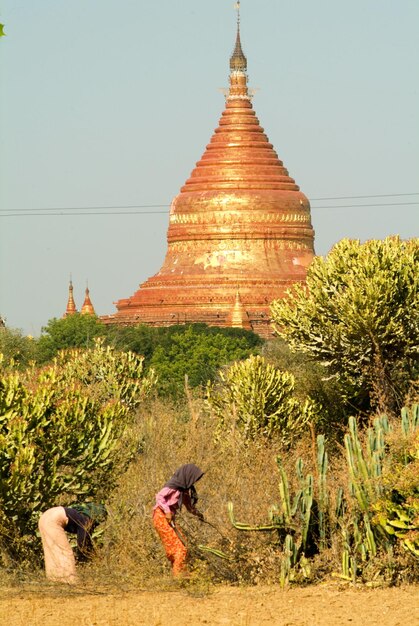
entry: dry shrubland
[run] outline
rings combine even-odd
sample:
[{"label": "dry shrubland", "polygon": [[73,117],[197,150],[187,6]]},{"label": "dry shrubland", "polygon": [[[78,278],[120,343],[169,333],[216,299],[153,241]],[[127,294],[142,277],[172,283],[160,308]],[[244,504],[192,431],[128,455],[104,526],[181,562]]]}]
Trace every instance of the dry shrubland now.
[{"label": "dry shrubland", "polygon": [[[140,417],[133,434],[138,440],[139,454],[121,481],[109,505],[110,513],[102,548],[95,565],[104,575],[120,579],[146,581],[170,572],[162,547],[152,525],[152,511],[156,494],[178,466],[193,461],[206,472],[197,486],[199,497],[198,506],[209,523],[202,523],[184,510],[178,516],[178,523],[184,531],[193,559],[192,567],[200,570],[200,576],[207,574],[212,577],[236,581],[249,576],[249,572],[242,569],[254,568],[256,578],[260,549],[263,545],[270,551],[268,538],[263,535],[251,537],[235,530],[228,519],[227,502],[231,500],[235,502],[237,514],[247,521],[257,523],[266,520],[268,506],[277,500],[276,464],[275,458],[278,451],[272,443],[263,445],[257,441],[245,443],[238,433],[230,433],[224,440],[216,441],[215,424],[199,405],[179,408],[157,401],[149,405]],[[222,550],[233,562],[199,550],[198,544]],[[272,562],[276,558],[272,550]],[[253,563],[252,550],[255,558]]]},{"label": "dry shrubland", "polygon": [[[190,551],[191,580],[187,584],[200,592],[216,582],[241,583],[279,583],[285,543],[276,530],[248,532],[237,530],[229,520],[227,504],[233,501],[235,519],[253,526],[270,524],[269,506],[280,503],[278,455],[288,476],[290,495],[297,493],[298,483],[295,468],[297,459],[302,459],[305,473],[311,472],[316,478],[316,434],[308,429],[292,448],[282,448],[274,441],[263,438],[245,440],[240,432],[230,427],[220,439],[216,422],[205,409],[201,400],[189,398],[185,404],[175,406],[157,399],[147,401],[130,428],[129,436],[135,444],[137,453],[108,502],[109,517],[96,538],[96,553],[91,563],[80,565],[81,578],[86,589],[100,587],[127,589],[135,588],[166,589],[173,585],[169,564],[152,524],[152,512],[155,494],[182,463],[194,462],[206,472],[197,486],[199,497],[198,505],[208,523],[203,523],[183,510],[178,516],[178,524],[183,529]],[[330,528],[335,527],[327,546],[311,555],[308,576],[301,567],[295,569],[294,583],[305,584],[341,575],[342,549],[342,529],[349,529],[356,504],[351,500],[346,462],[342,444],[329,438],[329,459],[328,486],[331,512],[335,510],[339,492],[342,487],[347,499],[346,526],[339,527],[332,512],[328,521]],[[379,554],[363,564],[361,580],[375,584],[417,580],[418,572],[417,560],[397,545],[393,551]],[[0,583],[8,586],[25,582],[35,586],[37,591],[50,589],[43,576],[41,560],[2,570]],[[404,445],[396,427],[389,439],[389,445],[394,447],[396,457],[400,459],[409,447],[416,455],[417,442],[413,439]],[[202,546],[223,552],[224,558],[206,550]],[[384,469],[391,476],[391,465]]]},{"label": "dry shrubland", "polygon": [[[269,525],[269,507],[280,503],[278,455],[288,476],[290,495],[297,493],[298,483],[295,468],[298,459],[302,459],[305,474],[311,472],[317,480],[315,433],[307,431],[292,449],[282,449],[275,442],[264,439],[244,440],[240,433],[230,429],[222,439],[216,437],[216,425],[199,401],[190,400],[188,405],[175,407],[159,401],[152,401],[141,414],[132,432],[138,443],[138,455],[123,477],[109,504],[110,516],[103,534],[103,542],[95,560],[85,572],[101,580],[120,585],[135,583],[160,587],[166,585],[171,579],[170,568],[151,522],[155,494],[180,464],[194,462],[206,472],[197,486],[200,508],[209,523],[202,523],[186,511],[180,512],[178,523],[185,533],[191,554],[192,579],[197,584],[220,581],[239,583],[279,583],[284,555],[283,538],[277,530],[246,532],[234,528],[228,516],[227,503],[233,501],[235,518],[252,526]],[[351,497],[347,464],[341,443],[328,439],[330,456],[328,478],[330,536],[327,545],[311,554],[308,576],[299,568],[292,580],[297,583],[315,582],[331,576],[340,576],[342,571],[343,532],[351,532],[354,517],[358,515],[356,502]],[[359,580],[376,584],[416,580],[418,573],[417,560],[398,545],[389,552],[379,551],[376,558],[367,558],[360,571]],[[342,522],[333,516],[340,491],[345,495],[347,510]],[[202,545],[223,552],[228,560],[201,549]],[[390,439],[401,447],[396,423]],[[391,463],[384,467],[388,475],[391,471]]]}]

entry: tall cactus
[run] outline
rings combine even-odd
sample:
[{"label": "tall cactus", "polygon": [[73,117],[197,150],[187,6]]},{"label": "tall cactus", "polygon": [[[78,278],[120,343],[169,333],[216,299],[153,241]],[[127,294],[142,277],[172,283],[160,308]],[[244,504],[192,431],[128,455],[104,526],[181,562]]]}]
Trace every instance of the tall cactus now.
[{"label": "tall cactus", "polygon": [[[401,487],[391,483],[391,488],[385,483],[384,460],[389,455],[387,434],[391,433],[393,427],[385,415],[377,417],[361,440],[355,419],[349,418],[348,432],[344,437],[349,483],[349,498],[344,496],[344,489],[340,485],[335,498],[331,498],[328,482],[328,458],[323,434],[317,437],[316,480],[311,473],[305,473],[303,461],[300,457],[296,462],[295,471],[297,489],[292,494],[287,473],[281,459],[277,459],[279,474],[279,503],[269,509],[270,524],[255,526],[236,522],[233,515],[233,504],[229,503],[230,522],[239,530],[277,531],[282,553],[280,584],[284,585],[293,580],[297,571],[307,578],[310,574],[309,559],[313,547],[323,551],[329,545],[332,535],[338,532],[340,536],[342,577],[354,583],[365,570],[365,565],[384,551],[391,554],[396,540],[412,555],[419,556],[419,513],[417,477],[419,466],[419,441],[415,434],[419,427],[419,405],[415,405],[410,409],[403,409],[401,417],[401,429],[408,442],[404,449],[404,457],[399,454],[397,464]],[[391,498],[396,488],[398,501]]]},{"label": "tall cactus", "polygon": [[419,438],[417,434],[419,427],[419,405],[415,404],[410,408],[404,407],[401,412],[401,425],[402,437],[399,441],[398,461],[394,467],[391,477],[386,477],[385,490],[374,505],[373,528],[379,528],[381,533],[389,544],[398,543],[408,552],[415,557],[419,557],[419,488],[418,484],[419,466]]},{"label": "tall cactus", "polygon": [[318,485],[318,507],[319,527],[320,549],[324,549],[327,545],[328,538],[327,536],[329,499],[327,485],[328,456],[325,447],[325,439],[324,435],[318,435],[317,440],[317,469],[318,477],[317,481]]},{"label": "tall cactus", "polygon": [[284,554],[283,558],[281,562],[280,583],[281,587],[284,587],[289,581],[298,560],[298,549],[294,541],[292,536],[288,534],[285,539],[284,546]]},{"label": "tall cactus", "polygon": [[[368,429],[366,435],[366,446],[362,447],[354,418],[349,419],[349,432],[345,437],[345,443],[350,480],[350,487],[361,512],[361,517],[355,511],[352,515],[353,523],[353,554],[359,554],[362,560],[375,557],[379,548],[390,553],[396,540],[400,540],[402,546],[414,555],[419,557],[419,540],[417,472],[414,468],[415,464],[419,470],[419,443],[413,445],[414,450],[405,452],[403,460],[398,462],[398,471],[401,476],[407,476],[407,480],[401,480],[402,488],[407,489],[407,495],[398,490],[393,477],[391,485],[385,484],[383,478],[383,460],[386,454],[386,436],[393,428],[384,414],[376,418],[372,428]],[[411,409],[403,408],[401,414],[401,433],[406,437],[413,435],[419,426],[419,405],[414,405]],[[417,477],[412,480],[412,473]]]},{"label": "tall cactus", "polygon": [[[380,478],[382,474],[382,459],[385,453],[384,438],[389,429],[388,419],[384,416],[377,418],[374,422],[374,428],[367,431],[367,444],[364,451],[359,437],[356,422],[352,416],[349,420],[349,433],[344,436],[350,480],[350,487],[364,516],[364,524],[367,542],[370,554],[374,555],[376,550],[373,546],[370,524],[374,511],[373,507],[382,494],[382,482]],[[380,524],[375,524],[375,533],[385,538],[385,531]]]},{"label": "tall cactus", "polygon": [[[280,501],[279,506],[271,506],[269,512],[270,524],[260,525],[251,525],[235,521],[233,510],[233,504],[229,501],[228,508],[230,520],[234,527],[243,531],[277,531],[279,540],[282,546],[283,555],[280,580],[281,585],[287,584],[293,577],[297,567],[304,577],[310,576],[310,568],[306,555],[317,551],[317,543],[324,545],[326,538],[325,520],[327,519],[327,505],[328,501],[326,480],[327,472],[327,456],[324,449],[324,438],[319,437],[317,442],[318,448],[317,486],[318,498],[315,494],[316,483],[311,473],[304,474],[304,465],[301,457],[297,460],[295,469],[299,487],[294,494],[290,494],[289,480],[281,458],[277,457],[277,464],[279,472],[279,491]],[[319,535],[320,526],[318,516],[320,510],[322,511],[323,529],[323,541]]]},{"label": "tall cactus", "polygon": [[406,407],[403,408],[401,412],[402,430],[403,434],[406,436],[414,432],[419,426],[419,404],[415,404],[410,410]]}]

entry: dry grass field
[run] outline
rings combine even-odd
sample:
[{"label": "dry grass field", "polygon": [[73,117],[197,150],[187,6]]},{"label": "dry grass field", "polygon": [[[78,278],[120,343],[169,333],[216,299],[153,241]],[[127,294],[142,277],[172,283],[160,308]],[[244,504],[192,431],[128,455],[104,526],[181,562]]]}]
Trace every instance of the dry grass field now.
[{"label": "dry grass field", "polygon": [[[81,585],[73,588],[46,583],[41,559],[16,569],[11,561],[0,574],[0,626],[193,626],[197,625],[264,626],[321,626],[349,624],[353,626],[419,626],[419,585],[384,586],[389,579],[396,583],[417,580],[417,567],[403,552],[393,559],[381,557],[371,561],[365,569],[364,581],[372,580],[382,587],[355,586],[339,578],[342,551],[339,534],[334,535],[329,548],[313,558],[310,580],[297,579],[283,590],[279,585],[282,553],[275,544],[273,533],[241,532],[233,527],[227,514],[227,501],[232,500],[237,520],[255,525],[267,522],[269,506],[279,499],[279,478],[275,446],[253,442],[243,446],[234,432],[215,442],[213,424],[191,408],[192,419],[184,419],[177,411],[154,405],[153,413],[143,415],[135,437],[142,443],[141,451],[122,478],[109,504],[109,516],[93,562],[79,567]],[[180,463],[191,461],[205,468],[205,475],[198,485],[199,505],[209,524],[203,524],[185,512],[180,513],[178,523],[185,531],[192,554],[192,578],[186,582],[173,581],[163,548],[150,521],[156,492]],[[295,492],[295,466],[297,458],[302,457],[307,471],[315,465],[310,438],[304,438],[282,457],[290,479],[290,489]],[[336,485],[348,483],[343,460],[331,459],[331,498],[335,497]],[[222,550],[234,558],[226,561],[195,553],[200,544]]]},{"label": "dry grass field", "polygon": [[281,589],[275,585],[250,587],[214,586],[204,590],[194,585],[181,586],[168,583],[167,588],[158,591],[147,589],[121,592],[108,590],[78,589],[64,589],[44,584],[26,585],[0,590],[0,626],[61,626],[65,624],[76,624],[80,626],[165,626],[223,625],[238,626],[323,626],[327,625],[412,626],[419,624],[419,586],[372,589],[347,587],[343,588],[340,583],[330,583],[318,586]]}]

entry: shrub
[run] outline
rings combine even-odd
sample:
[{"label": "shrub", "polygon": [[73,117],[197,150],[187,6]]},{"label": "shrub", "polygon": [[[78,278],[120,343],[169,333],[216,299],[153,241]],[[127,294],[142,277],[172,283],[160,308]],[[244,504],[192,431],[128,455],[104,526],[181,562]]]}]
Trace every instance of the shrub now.
[{"label": "shrub", "polygon": [[217,419],[220,433],[226,428],[237,426],[247,440],[260,435],[270,438],[275,438],[283,444],[289,445],[306,427],[309,421],[315,421],[318,411],[316,405],[309,399],[302,401],[295,397],[295,377],[288,372],[280,370],[271,365],[261,356],[250,356],[246,361],[238,362],[219,372],[219,378],[217,382],[208,386],[206,400],[210,411]]},{"label": "shrub", "polygon": [[301,352],[293,352],[284,339],[278,337],[269,341],[263,346],[262,355],[267,361],[277,369],[291,373],[295,379],[295,396],[303,401],[309,396],[319,408],[319,414],[316,422],[318,431],[327,428],[329,439],[333,434],[337,440],[342,438],[347,419],[350,414],[351,408],[346,404],[340,392],[339,385],[335,378],[325,377],[325,371],[321,364],[311,359],[305,354]]},{"label": "shrub", "polygon": [[91,350],[72,350],[60,353],[52,364],[42,369],[33,368],[23,373],[3,372],[0,379],[0,534],[0,540],[9,555],[19,558],[24,554],[26,535],[32,542],[39,514],[44,509],[57,504],[64,504],[80,498],[103,498],[107,496],[132,455],[132,449],[125,445],[124,435],[139,404],[147,397],[155,382],[153,372],[144,377],[141,358],[129,353],[118,353],[98,342]]},{"label": "shrub", "polygon": [[373,524],[383,528],[386,534],[392,539],[392,543],[398,543],[408,552],[419,558],[419,405],[415,405],[410,411],[405,407],[402,411],[402,419],[401,428],[388,433],[387,440],[388,452],[391,462],[384,464],[382,471],[382,487],[380,495],[373,507],[376,512],[373,518]]}]

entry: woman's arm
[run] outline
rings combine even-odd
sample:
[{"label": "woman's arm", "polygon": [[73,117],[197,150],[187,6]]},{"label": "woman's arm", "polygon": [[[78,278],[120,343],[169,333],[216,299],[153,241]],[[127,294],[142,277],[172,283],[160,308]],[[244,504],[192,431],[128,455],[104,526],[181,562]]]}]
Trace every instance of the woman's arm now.
[{"label": "woman's arm", "polygon": [[189,494],[188,493],[184,493],[182,502],[190,513],[194,515],[200,519],[203,520],[204,518],[203,514],[196,508],[194,504],[192,504],[191,498]]}]

